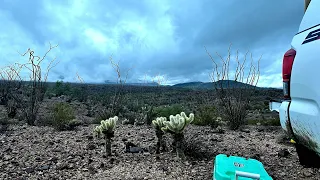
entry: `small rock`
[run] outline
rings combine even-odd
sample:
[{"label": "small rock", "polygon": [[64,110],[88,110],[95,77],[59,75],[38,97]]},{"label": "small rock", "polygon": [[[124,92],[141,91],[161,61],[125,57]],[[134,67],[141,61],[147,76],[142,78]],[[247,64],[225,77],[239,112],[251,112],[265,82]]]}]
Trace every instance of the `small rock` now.
[{"label": "small rock", "polygon": [[53,144],[54,146],[54,142],[50,141],[47,143],[52,146]]},{"label": "small rock", "polygon": [[12,157],[9,155],[4,155],[3,159],[4,161],[8,161],[11,160]]},{"label": "small rock", "polygon": [[57,157],[53,157],[48,160],[56,163],[58,160],[58,158]]},{"label": "small rock", "polygon": [[286,149],[282,149],[278,152],[278,156],[281,157],[287,157],[289,154],[290,156],[290,152]]},{"label": "small rock", "polygon": [[104,168],[105,166],[106,165],[102,162],[101,164],[100,162],[100,168]]},{"label": "small rock", "polygon": [[28,173],[33,173],[35,169],[33,167],[29,167],[24,170]]},{"label": "small rock", "polygon": [[39,168],[38,169],[38,170],[43,171],[43,170],[47,170],[51,167],[48,165],[44,165]]},{"label": "small rock", "polygon": [[260,161],[260,154],[257,153],[251,156],[252,159],[256,159],[256,160]]},{"label": "small rock", "polygon": [[164,171],[168,171],[168,167],[166,166],[162,166],[162,170]]},{"label": "small rock", "polygon": [[68,165],[68,169],[74,169],[75,167],[75,165],[73,163]]},{"label": "small rock", "polygon": [[11,160],[11,164],[16,165],[14,166],[18,166],[19,165],[18,161],[15,160]]},{"label": "small rock", "polygon": [[12,150],[9,146],[8,148],[3,151],[5,152],[11,152]]},{"label": "small rock", "polygon": [[113,164],[115,160],[116,159],[112,157],[112,158],[109,159],[109,163],[112,164]]},{"label": "small rock", "polygon": [[127,148],[126,152],[133,153],[143,153],[144,151],[142,148],[138,147],[130,147],[129,150]]},{"label": "small rock", "polygon": [[98,171],[92,166],[88,166],[90,167],[88,169],[90,174],[94,174]]},{"label": "small rock", "polygon": [[56,165],[56,169],[61,170],[68,169],[69,168],[67,164],[65,163],[57,163]]},{"label": "small rock", "polygon": [[63,150],[60,148],[55,148],[51,151],[56,152],[61,152]]},{"label": "small rock", "polygon": [[85,172],[89,170],[87,168],[83,168],[82,171],[86,171]]},{"label": "small rock", "polygon": [[93,140],[93,136],[92,135],[88,135],[85,137],[89,140]]},{"label": "small rock", "polygon": [[88,160],[88,164],[91,164],[93,161],[90,157]]},{"label": "small rock", "polygon": [[303,176],[306,177],[311,177],[312,175],[312,171],[310,170],[304,170],[303,172]]},{"label": "small rock", "polygon": [[90,142],[87,144],[87,148],[88,150],[92,150],[96,149],[96,145],[94,143]]},{"label": "small rock", "polygon": [[240,135],[239,138],[246,138],[242,135]]},{"label": "small rock", "polygon": [[265,130],[262,128],[258,128],[257,131],[259,132],[263,132]]},{"label": "small rock", "polygon": [[250,130],[248,129],[241,129],[241,132],[250,133]]},{"label": "small rock", "polygon": [[37,140],[36,140],[32,142],[34,143],[32,144],[39,144],[41,142]]}]

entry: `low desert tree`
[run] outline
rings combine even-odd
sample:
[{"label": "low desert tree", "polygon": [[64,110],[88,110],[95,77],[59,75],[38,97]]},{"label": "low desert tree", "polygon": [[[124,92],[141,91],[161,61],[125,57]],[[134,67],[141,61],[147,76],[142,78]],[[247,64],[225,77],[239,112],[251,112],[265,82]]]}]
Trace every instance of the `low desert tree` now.
[{"label": "low desert tree", "polygon": [[29,49],[23,54],[20,55],[24,56],[28,56],[28,62],[24,64],[22,66],[28,70],[30,74],[29,79],[29,81],[27,81],[27,85],[26,90],[24,90],[25,96],[26,94],[27,99],[23,104],[23,109],[24,115],[28,124],[31,125],[35,125],[36,118],[42,101],[47,88],[46,82],[47,82],[48,75],[51,69],[57,65],[56,58],[54,58],[50,61],[45,69],[43,69],[42,65],[44,61],[47,57],[50,51],[58,46],[59,45],[52,46],[50,42],[50,47],[42,57],[35,54],[34,50]]},{"label": "low desert tree", "polygon": [[220,54],[216,53],[222,63],[221,65],[213,58],[206,48],[205,49],[213,63],[213,69],[210,75],[211,80],[213,83],[214,87],[219,103],[222,108],[224,119],[228,122],[230,129],[235,130],[239,128],[245,123],[245,119],[250,99],[256,88],[259,78],[260,73],[259,66],[261,56],[255,66],[252,54],[251,52],[250,57],[251,61],[250,66],[246,67],[246,62],[249,52],[245,54],[242,61],[240,61],[238,50],[234,56],[235,58],[236,68],[233,72],[229,70],[232,55],[231,52],[231,46],[230,44],[227,57],[224,59]]},{"label": "low desert tree", "polygon": [[171,134],[173,138],[173,144],[178,158],[185,159],[184,150],[185,150],[185,146],[184,131],[187,126],[194,120],[194,114],[192,113],[191,112],[188,118],[184,112],[181,112],[181,114],[173,115],[170,116],[170,121],[163,121],[164,127],[161,128],[162,131],[167,132]]},{"label": "low desert tree", "polygon": [[111,147],[112,139],[114,136],[114,130],[116,126],[118,119],[117,115],[112,118],[110,118],[106,120],[102,120],[100,125],[95,127],[94,132],[95,136],[99,138],[103,136],[105,140],[105,145],[106,155],[109,156],[112,154]]}]

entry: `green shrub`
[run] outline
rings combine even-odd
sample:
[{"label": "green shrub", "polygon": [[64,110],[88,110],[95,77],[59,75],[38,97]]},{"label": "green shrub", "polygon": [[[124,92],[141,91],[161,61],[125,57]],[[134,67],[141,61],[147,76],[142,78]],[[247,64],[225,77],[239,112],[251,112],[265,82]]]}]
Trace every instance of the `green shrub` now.
[{"label": "green shrub", "polygon": [[49,88],[48,89],[46,92],[46,96],[49,98],[53,97],[53,95],[57,96],[66,95],[70,95],[71,93],[71,88],[70,83],[65,83],[62,81],[57,81],[53,87]]},{"label": "green shrub", "polygon": [[174,104],[176,105],[161,107],[157,107],[153,109],[153,117],[165,117],[169,119],[169,116],[172,115],[181,114],[179,113],[183,112],[183,110],[182,106],[178,104]]},{"label": "green shrub", "polygon": [[219,124],[218,120],[217,122],[218,113],[216,107],[212,105],[202,105],[200,107],[195,115],[196,116],[194,122],[193,120],[193,124],[203,126],[209,126],[213,128],[216,128]]},{"label": "green shrub", "polygon": [[101,121],[104,120],[108,119],[114,116],[113,115],[111,112],[111,109],[104,109],[98,112],[97,113],[97,114],[94,121],[91,123],[96,124],[100,124]]},{"label": "green shrub", "polygon": [[80,124],[75,118],[74,112],[72,108],[69,104],[62,102],[54,105],[53,112],[53,126],[58,130],[71,130],[73,129]]},{"label": "green shrub", "polygon": [[78,100],[78,101],[82,102],[86,102],[88,97],[88,91],[87,87],[74,87],[76,88],[72,88],[71,91],[71,95],[72,99]]}]

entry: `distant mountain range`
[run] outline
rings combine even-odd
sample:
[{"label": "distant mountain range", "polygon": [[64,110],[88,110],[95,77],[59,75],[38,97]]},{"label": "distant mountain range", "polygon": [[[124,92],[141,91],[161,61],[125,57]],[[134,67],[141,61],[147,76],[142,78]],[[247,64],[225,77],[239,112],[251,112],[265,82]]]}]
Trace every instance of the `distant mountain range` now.
[{"label": "distant mountain range", "polygon": [[[166,85],[168,86],[178,88],[183,88],[199,90],[204,89],[202,90],[213,89],[215,86],[215,84],[220,83],[222,83],[222,87],[225,88],[229,87],[233,88],[233,87],[237,88],[242,87],[252,88],[253,86],[249,84],[244,83],[231,80],[221,80],[217,82],[199,82],[201,81],[196,82],[192,82],[180,83],[172,85]],[[148,86],[150,87],[155,86],[159,86],[159,84],[155,82],[150,82],[146,83],[125,83],[125,85],[140,86]],[[100,85],[114,85],[119,83],[108,81],[103,82],[105,83],[87,83],[85,84]],[[260,87],[256,87],[256,89],[283,89],[281,88],[272,88]],[[77,84],[82,84],[80,83],[74,83]],[[53,83],[55,82],[50,82]]]},{"label": "distant mountain range", "polygon": [[[221,81],[213,82],[193,82],[181,83],[173,85],[173,87],[177,87],[195,89],[211,89],[215,87],[215,85],[219,85],[219,86],[221,85],[216,83],[222,83],[222,87],[225,88],[229,87],[232,88],[243,88],[245,87],[250,88],[255,87],[249,84],[244,83],[231,80],[219,80]],[[272,88],[256,87],[256,89],[275,89],[277,88]]]},{"label": "distant mountain range", "polygon": [[[193,82],[181,83],[170,86],[173,87],[183,88],[198,89],[210,89],[214,88],[214,84],[222,82],[222,84],[223,88],[232,87],[253,87],[251,85],[235,81],[229,80],[223,80],[214,83],[210,82]],[[125,83],[126,85],[143,86],[158,86],[159,84],[155,82],[151,82],[149,83]],[[115,82],[106,82],[102,84],[118,84]]]}]

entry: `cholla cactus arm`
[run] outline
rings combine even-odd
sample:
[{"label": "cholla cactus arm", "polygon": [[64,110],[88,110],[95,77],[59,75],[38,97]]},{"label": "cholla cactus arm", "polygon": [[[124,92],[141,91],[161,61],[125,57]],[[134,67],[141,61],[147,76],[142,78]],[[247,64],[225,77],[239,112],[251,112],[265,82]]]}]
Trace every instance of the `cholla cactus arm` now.
[{"label": "cholla cactus arm", "polygon": [[189,125],[194,119],[194,114],[192,113],[191,112],[188,118],[184,112],[181,112],[181,116],[185,119],[186,119],[186,121]]},{"label": "cholla cactus arm", "polygon": [[159,117],[157,118],[155,119],[157,120],[153,120],[152,123],[152,124],[155,128],[160,129],[165,126],[164,123],[166,121],[167,121],[166,117]]},{"label": "cholla cactus arm", "polygon": [[160,129],[163,128],[165,126],[164,123],[165,121],[166,123],[167,119],[166,117],[160,117],[156,118],[156,120],[154,120],[153,119],[152,124],[155,129],[156,135],[158,139],[157,144],[156,153],[159,154],[161,150],[161,147],[163,151],[166,151],[166,147],[165,142],[162,137],[164,134],[164,132]]},{"label": "cholla cactus arm", "polygon": [[100,136],[102,132],[101,131],[101,126],[96,126],[94,129],[94,136],[95,134],[98,138]]},{"label": "cholla cactus arm", "polygon": [[116,122],[118,121],[118,117],[116,115],[115,117],[107,119],[108,120],[102,120],[101,123],[101,131],[104,132],[109,133],[113,132],[114,128],[115,130]]},{"label": "cholla cactus arm", "polygon": [[188,118],[184,112],[182,112],[180,116],[180,114],[178,114],[175,116],[171,115],[170,117],[170,121],[164,122],[165,127],[162,127],[161,130],[166,132],[177,133],[182,133],[186,126],[191,123],[194,119],[194,115],[192,112]]}]

